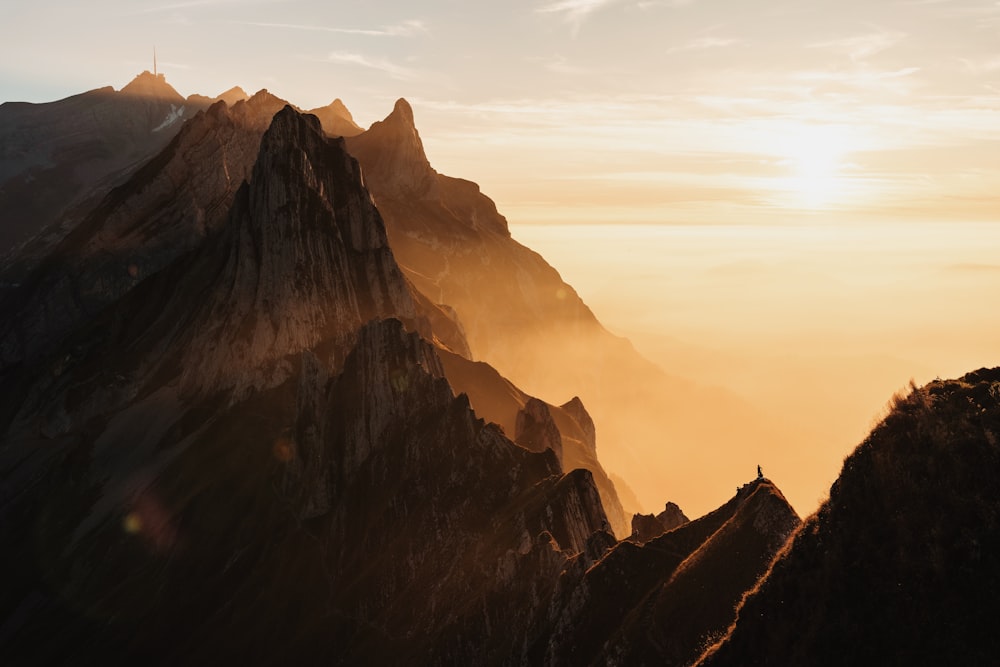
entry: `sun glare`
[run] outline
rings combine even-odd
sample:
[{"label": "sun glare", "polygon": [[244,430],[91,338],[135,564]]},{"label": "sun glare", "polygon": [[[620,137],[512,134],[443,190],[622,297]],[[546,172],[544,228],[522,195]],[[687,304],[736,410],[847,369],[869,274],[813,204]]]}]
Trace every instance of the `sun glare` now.
[{"label": "sun glare", "polygon": [[780,163],[790,172],[788,176],[782,178],[779,187],[785,194],[783,205],[797,208],[820,209],[830,208],[842,202],[846,195],[847,180],[843,172],[846,165],[845,159],[850,147],[850,136],[843,128],[832,126],[800,125],[783,134],[779,147]]}]

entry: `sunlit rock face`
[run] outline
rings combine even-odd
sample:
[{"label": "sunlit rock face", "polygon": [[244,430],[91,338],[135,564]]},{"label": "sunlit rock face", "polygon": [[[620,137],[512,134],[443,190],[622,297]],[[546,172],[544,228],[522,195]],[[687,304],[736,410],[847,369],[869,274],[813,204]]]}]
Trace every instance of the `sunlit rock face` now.
[{"label": "sunlit rock face", "polygon": [[1000,495],[997,491],[1000,459],[1000,369],[982,369],[955,380],[936,381],[895,399],[889,414],[845,462],[840,476],[831,488],[829,500],[805,522],[766,577],[740,607],[733,630],[697,664],[709,667],[736,665],[992,664],[1000,650],[992,612],[1000,585],[1000,566],[995,556],[1000,543]]},{"label": "sunlit rock face", "polygon": [[317,120],[286,108],[277,113],[260,143],[256,160],[218,229],[67,334],[53,336],[52,351],[9,367],[2,387],[3,423],[0,469],[4,502],[0,514],[5,555],[1,649],[18,665],[77,661],[111,664],[165,664],[245,661],[257,664],[304,662],[464,664],[521,664],[545,644],[548,610],[561,572],[584,553],[592,562],[614,542],[593,476],[583,469],[564,474],[553,451],[530,452],[475,415],[466,396],[453,393],[434,344],[461,332],[439,333],[393,259],[378,212],[361,184],[360,170],[338,141],[322,136]]}]

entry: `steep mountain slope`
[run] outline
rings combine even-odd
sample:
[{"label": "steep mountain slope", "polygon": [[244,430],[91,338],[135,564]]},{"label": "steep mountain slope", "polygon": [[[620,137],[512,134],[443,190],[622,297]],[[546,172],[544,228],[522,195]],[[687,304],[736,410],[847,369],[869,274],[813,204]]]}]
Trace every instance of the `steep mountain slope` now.
[{"label": "steep mountain slope", "polygon": [[765,572],[770,562],[800,521],[779,490],[768,480],[758,480],[741,488],[729,502],[703,517],[683,525],[639,546],[623,540],[575,581],[568,577],[558,592],[553,608],[554,628],[546,649],[546,664],[686,665],[697,656],[707,639],[724,631],[735,617],[735,607],[746,590]]},{"label": "steep mountain slope", "polygon": [[381,220],[342,141],[322,137],[318,120],[285,107],[264,135],[248,182],[239,187],[222,229],[111,303],[51,353],[22,366],[19,384],[3,384],[3,404],[12,406],[0,442],[0,541],[5,544],[0,591],[0,651],[8,664],[62,663],[167,664],[246,661],[257,665],[296,662],[468,664],[520,663],[543,638],[545,610],[563,569],[588,553],[594,558],[613,542],[592,476],[582,469],[563,475],[554,452],[529,452],[475,416],[466,397],[453,395],[431,339],[438,336],[393,259]]},{"label": "steep mountain slope", "polygon": [[196,248],[224,225],[238,187],[250,174],[264,132],[276,112],[285,104],[264,91],[230,109],[220,102],[188,122],[166,148],[102,200],[54,248],[40,247],[44,260],[35,263],[17,288],[0,298],[0,311],[18,316],[8,316],[0,326],[0,368],[33,359],[66,334],[90,319],[108,305],[186,252]]},{"label": "steep mountain slope", "polygon": [[164,147],[179,129],[184,120],[197,111],[160,76],[144,71],[120,91],[106,87],[47,104],[8,102],[0,105],[0,256],[53,222],[58,215],[92,188],[103,182],[110,184]]},{"label": "steep mountain slope", "polygon": [[637,353],[628,342],[609,333],[575,292],[542,257],[512,239],[505,219],[475,183],[438,174],[429,164],[408,103],[400,99],[390,115],[363,134],[347,139],[348,149],[361,161],[366,181],[386,222],[391,245],[408,278],[432,301],[452,305],[463,325],[474,357],[486,362],[530,394],[555,405],[579,395],[601,430],[601,458],[608,470],[622,473],[647,504],[668,494],[675,498],[705,494],[706,479],[717,480],[716,492],[725,493],[751,462],[717,455],[706,443],[745,442],[748,447],[771,446],[780,438],[751,407],[727,392],[668,376]]},{"label": "steep mountain slope", "polygon": [[[36,358],[62,337],[88,321],[108,305],[184,253],[193,250],[222,228],[239,185],[249,177],[265,130],[285,102],[262,90],[245,102],[240,101],[230,108],[220,102],[191,119],[161,153],[142,167],[124,184],[110,192],[103,200],[51,248],[42,240],[14,261],[31,269],[17,278],[19,287],[0,294],[0,312],[9,314],[0,325],[0,378],[6,368]],[[467,351],[457,331],[442,336],[459,351]],[[445,314],[433,313],[440,329],[456,329]],[[8,281],[19,270],[16,265],[3,272]],[[428,304],[427,313],[438,310]]]},{"label": "steep mountain slope", "polygon": [[1000,650],[993,610],[1000,585],[1000,570],[995,555],[1000,547],[1000,399],[1000,369],[983,369],[951,381],[936,381],[895,399],[889,414],[847,460],[827,502],[802,526],[768,574],[742,604],[735,624],[726,638],[698,663],[704,667],[728,665],[848,665],[871,664],[914,665],[993,665]]}]

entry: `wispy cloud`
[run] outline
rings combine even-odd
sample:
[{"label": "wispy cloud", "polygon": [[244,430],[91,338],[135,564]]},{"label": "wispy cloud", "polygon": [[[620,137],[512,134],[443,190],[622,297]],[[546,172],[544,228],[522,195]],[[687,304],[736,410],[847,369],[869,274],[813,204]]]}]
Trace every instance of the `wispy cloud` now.
[{"label": "wispy cloud", "polygon": [[[157,5],[146,7],[129,12],[132,15],[139,15],[160,13],[193,8],[227,5],[245,4],[244,0],[180,0],[172,2],[167,2]],[[288,0],[256,0],[256,4],[278,4]]]},{"label": "wispy cloud", "polygon": [[362,54],[347,52],[333,52],[328,55],[327,60],[332,63],[356,65],[382,72],[396,79],[403,80],[414,80],[420,77],[416,71],[384,59],[376,58],[371,58]]},{"label": "wispy cloud", "polygon": [[666,6],[667,7],[681,7],[693,4],[696,0],[640,0],[636,6],[641,9],[645,10],[654,7]]},{"label": "wispy cloud", "polygon": [[738,40],[729,38],[709,37],[702,37],[668,49],[668,52],[676,52],[698,50],[704,50],[716,48],[723,48],[735,44]]},{"label": "wispy cloud", "polygon": [[557,14],[561,15],[572,24],[574,33],[578,31],[585,19],[598,10],[617,3],[622,0],[558,0],[548,3],[537,9],[539,13]]},{"label": "wispy cloud", "polygon": [[1000,56],[996,56],[991,58],[978,59],[958,58],[959,61],[967,71],[973,74],[989,74],[1000,70]]},{"label": "wispy cloud", "polygon": [[890,31],[882,31],[810,44],[811,48],[827,49],[847,56],[854,61],[863,61],[896,45],[906,37],[905,33]]},{"label": "wispy cloud", "polygon": [[354,28],[347,28],[307,24],[282,23],[274,22],[233,22],[238,24],[266,28],[282,29],[343,34],[379,37],[406,37],[428,32],[425,22],[418,20],[408,20],[400,23],[374,29]]}]

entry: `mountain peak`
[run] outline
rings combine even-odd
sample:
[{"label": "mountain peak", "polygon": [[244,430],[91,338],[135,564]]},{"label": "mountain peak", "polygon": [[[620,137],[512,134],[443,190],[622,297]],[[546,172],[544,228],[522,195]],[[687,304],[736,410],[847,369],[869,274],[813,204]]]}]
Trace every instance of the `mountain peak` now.
[{"label": "mountain peak", "polygon": [[224,101],[231,106],[239,101],[248,99],[249,95],[239,86],[235,86],[220,94],[214,99]]},{"label": "mountain peak", "polygon": [[415,126],[412,108],[405,99],[401,98],[395,103],[393,111],[382,121],[377,121],[364,133],[352,139],[349,145],[352,152],[360,156],[365,164],[366,180],[373,180],[379,184],[381,193],[394,197],[414,196],[425,199],[437,196],[437,175],[427,159],[421,139]]},{"label": "mountain peak", "polygon": [[406,124],[411,127],[415,127],[412,107],[405,98],[399,98],[395,103],[392,114],[385,120],[395,120]]},{"label": "mountain peak", "polygon": [[325,133],[330,136],[354,137],[365,131],[355,122],[351,113],[340,99],[336,98],[326,106],[310,110],[309,113],[313,114],[318,117]]},{"label": "mountain peak", "polygon": [[146,70],[138,75],[119,92],[123,94],[138,97],[155,98],[177,103],[183,104],[185,100],[166,80],[162,73],[154,74]]}]

